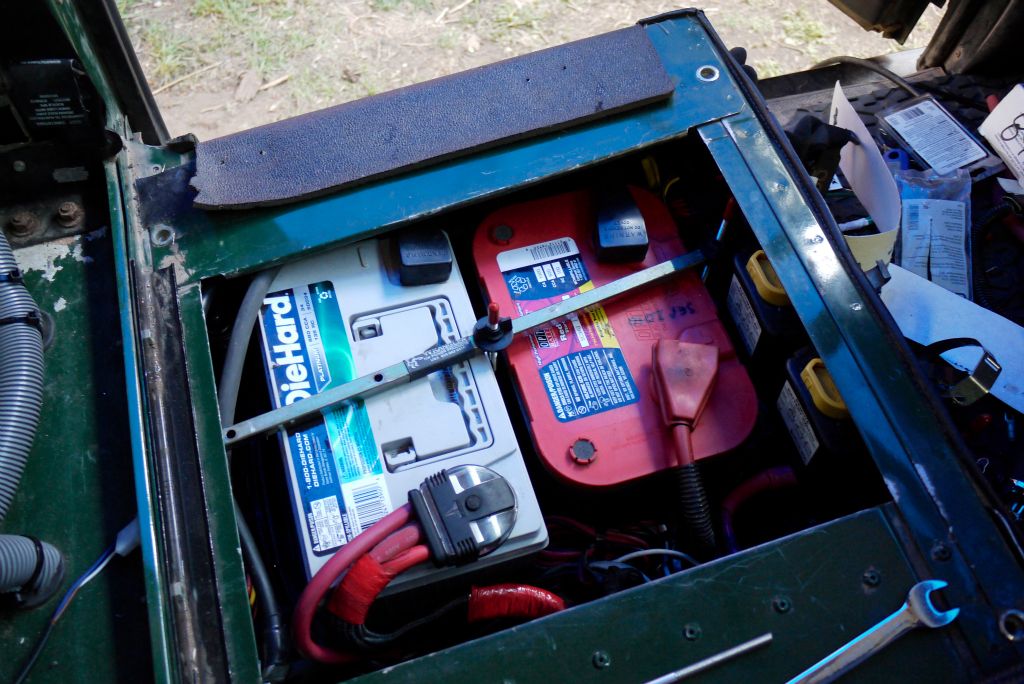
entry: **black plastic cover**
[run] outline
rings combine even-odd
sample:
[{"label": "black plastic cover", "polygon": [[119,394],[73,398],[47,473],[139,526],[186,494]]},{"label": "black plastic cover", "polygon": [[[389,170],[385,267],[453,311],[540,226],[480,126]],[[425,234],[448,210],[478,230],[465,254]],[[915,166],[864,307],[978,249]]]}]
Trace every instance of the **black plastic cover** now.
[{"label": "black plastic cover", "polygon": [[404,286],[411,286],[447,282],[452,270],[453,256],[447,239],[441,230],[421,231],[423,230],[404,231],[396,240],[400,283]]}]

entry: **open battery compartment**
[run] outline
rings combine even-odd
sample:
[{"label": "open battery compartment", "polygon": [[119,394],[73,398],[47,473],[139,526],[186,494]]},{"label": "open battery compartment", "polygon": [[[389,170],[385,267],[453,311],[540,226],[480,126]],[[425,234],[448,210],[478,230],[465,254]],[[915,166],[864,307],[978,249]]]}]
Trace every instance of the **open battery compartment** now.
[{"label": "open battery compartment", "polygon": [[[886,502],[890,496],[837,391],[795,315],[783,316],[781,328],[761,304],[785,311],[777,292],[779,281],[740,211],[733,211],[701,285],[701,267],[685,275],[711,308],[710,316],[691,328],[696,342],[719,342],[722,364],[736,364],[748,378],[755,407],[745,411],[733,445],[698,460],[718,541],[714,553],[701,549],[680,529],[678,499],[669,463],[657,464],[615,483],[592,486],[572,481],[538,454],[541,446],[530,418],[551,399],[524,396],[532,389],[518,380],[506,355],[498,357],[494,374],[551,539],[547,547],[505,563],[385,597],[375,606],[370,623],[395,629],[433,609],[440,610],[453,595],[482,580],[527,582],[553,590],[573,605],[684,570],[691,564],[678,555],[652,553],[662,548],[705,561]],[[408,226],[403,230],[422,233],[444,231],[476,317],[486,313],[486,276],[474,239],[490,239],[498,224],[487,220],[519,207],[539,206],[538,226],[554,220],[550,207],[578,205],[592,218],[605,188],[629,188],[656,239],[655,214],[667,220],[675,235],[664,238],[693,249],[711,244],[721,226],[731,193],[703,143],[693,136],[635,155]],[[235,489],[273,571],[280,594],[294,600],[305,581],[289,496],[281,483],[287,478],[276,439],[254,440],[236,449],[232,459]],[[421,340],[419,319],[439,331],[443,326],[436,298],[420,297],[416,303],[387,308],[359,307],[345,319],[351,338],[378,344],[397,327],[407,345]],[[206,291],[210,301],[208,320],[215,368],[245,283],[208,281]],[[489,629],[448,615],[437,617],[450,628],[399,643],[403,658],[469,639]],[[258,339],[253,337],[237,415],[242,418],[270,410]],[[637,293],[644,325],[666,317],[697,319],[692,301],[677,301],[670,284],[656,292],[665,306],[642,310],[649,296]],[[394,434],[380,455],[392,472],[402,469],[427,437]],[[382,277],[396,282],[395,245],[397,231],[371,243],[381,256]],[[460,380],[428,380],[429,400],[446,403],[450,392],[471,392],[472,384]],[[574,233],[575,248],[594,276],[605,270],[585,232]],[[636,371],[633,384],[641,396],[651,391],[648,368]],[[443,468],[446,454],[467,448],[460,436],[434,461]],[[587,454],[565,453],[571,468],[580,467]],[[651,249],[652,263],[677,255]],[[621,264],[610,267],[605,281],[624,271]],[[605,448],[596,458],[615,459],[615,451]],[[679,338],[688,329],[661,326]],[[652,552],[627,561],[617,560],[637,551]],[[495,253],[535,244],[497,246]],[[486,435],[463,431],[472,440],[487,440]],[[580,331],[568,322],[569,337]],[[566,237],[553,231],[547,240]]]}]

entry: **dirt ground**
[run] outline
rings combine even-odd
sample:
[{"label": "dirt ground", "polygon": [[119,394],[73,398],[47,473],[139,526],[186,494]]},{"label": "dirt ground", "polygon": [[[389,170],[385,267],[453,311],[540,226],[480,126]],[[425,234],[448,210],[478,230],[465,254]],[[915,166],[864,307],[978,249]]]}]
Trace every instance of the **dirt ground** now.
[{"label": "dirt ground", "polygon": [[[208,139],[387,90],[633,24],[638,19],[680,7],[676,3],[655,0],[117,0],[171,134],[195,133],[201,139]],[[869,56],[925,45],[942,14],[931,5],[904,47],[865,31],[825,0],[714,0],[703,9],[728,46],[746,46],[752,64],[763,78],[795,70],[836,54]]]}]

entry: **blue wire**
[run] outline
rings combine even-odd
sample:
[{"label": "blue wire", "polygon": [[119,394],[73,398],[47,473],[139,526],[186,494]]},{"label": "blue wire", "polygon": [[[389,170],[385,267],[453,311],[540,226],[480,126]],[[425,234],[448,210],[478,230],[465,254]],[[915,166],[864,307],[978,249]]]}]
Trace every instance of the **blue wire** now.
[{"label": "blue wire", "polygon": [[53,614],[50,619],[51,622],[56,622],[67,608],[74,596],[86,583],[92,579],[91,575],[107,562],[114,555],[116,545],[112,544],[101,555],[69,588],[62,598],[55,609]]}]

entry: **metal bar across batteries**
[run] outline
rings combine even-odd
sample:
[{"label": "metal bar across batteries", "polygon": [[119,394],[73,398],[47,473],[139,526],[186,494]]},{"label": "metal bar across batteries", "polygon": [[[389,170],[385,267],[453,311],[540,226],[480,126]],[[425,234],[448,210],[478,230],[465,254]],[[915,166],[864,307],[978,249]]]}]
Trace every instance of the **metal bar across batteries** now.
[{"label": "metal bar across batteries", "polygon": [[[471,358],[482,351],[473,336],[469,335],[453,342],[429,349],[425,352],[296,402],[240,422],[223,430],[224,444],[229,447],[249,438],[296,424],[317,414],[327,408],[346,402],[371,396]],[[512,330],[514,335],[645,286],[653,284],[704,263],[704,253],[696,250],[629,275],[512,320]]]}]

